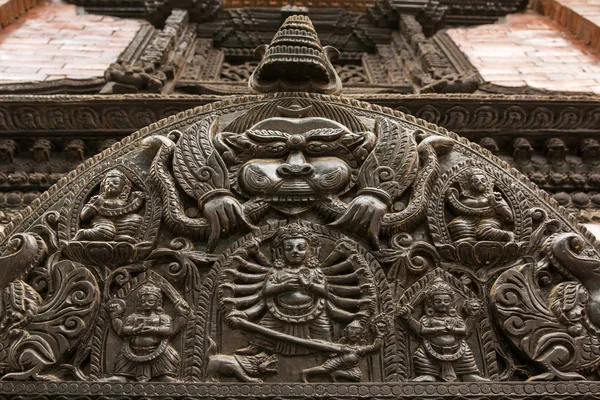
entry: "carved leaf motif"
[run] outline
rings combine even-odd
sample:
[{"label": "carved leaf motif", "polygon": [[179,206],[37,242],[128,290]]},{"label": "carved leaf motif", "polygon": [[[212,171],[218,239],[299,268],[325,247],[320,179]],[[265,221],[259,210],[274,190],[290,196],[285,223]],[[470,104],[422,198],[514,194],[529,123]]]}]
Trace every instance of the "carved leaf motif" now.
[{"label": "carved leaf motif", "polygon": [[51,277],[55,291],[49,294],[49,298],[39,309],[37,314],[27,329],[31,333],[35,333],[43,336],[59,354],[64,353],[82,338],[84,331],[90,327],[89,323],[96,313],[99,302],[99,290],[92,274],[84,267],[70,261],[61,261],[52,268]]},{"label": "carved leaf motif", "polygon": [[[495,307],[499,323],[512,342],[516,345],[531,359],[539,362],[545,371],[541,374],[530,378],[530,380],[559,378],[570,380],[583,378],[578,372],[595,367],[600,360],[597,345],[600,341],[586,331],[576,334],[567,331],[567,329],[550,310],[547,303],[542,297],[542,291],[535,282],[531,264],[512,268],[501,275],[492,288],[490,296],[492,303]],[[590,350],[595,346],[596,350]]]},{"label": "carved leaf motif", "polygon": [[377,119],[378,140],[376,147],[366,159],[359,173],[358,180],[359,188],[370,187],[383,189],[393,198],[400,196],[412,182],[417,171],[416,165],[418,161],[418,157],[416,149],[416,144],[412,136],[405,131],[400,125],[386,118]]},{"label": "carved leaf motif", "polygon": [[208,117],[193,125],[184,132],[178,142],[173,157],[173,169],[176,179],[187,194],[198,199],[213,189],[229,189],[228,174],[227,169],[222,159],[214,147],[212,140],[216,126],[216,117]]},{"label": "carved leaf motif", "polygon": [[266,143],[278,140],[286,141],[289,136],[288,134],[283,132],[272,130],[250,130],[246,132],[246,135],[258,142]]}]

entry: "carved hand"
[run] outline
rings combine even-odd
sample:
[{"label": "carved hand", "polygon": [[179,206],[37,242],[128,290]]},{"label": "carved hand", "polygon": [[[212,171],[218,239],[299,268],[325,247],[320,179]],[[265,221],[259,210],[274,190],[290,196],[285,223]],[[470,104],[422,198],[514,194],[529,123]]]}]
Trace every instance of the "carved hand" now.
[{"label": "carved hand", "polygon": [[187,303],[183,301],[180,301],[175,304],[174,308],[176,313],[179,315],[185,316],[189,315],[190,311],[190,307]]},{"label": "carved hand", "polygon": [[408,306],[404,306],[400,308],[399,308],[397,312],[398,316],[405,321],[409,321],[412,317],[412,311],[410,307]]},{"label": "carved hand", "polygon": [[234,326],[234,327],[238,325],[239,320],[249,320],[248,316],[245,312],[237,310],[234,310],[229,313],[228,317]]},{"label": "carved hand", "polygon": [[204,205],[203,212],[209,224],[211,229],[207,247],[207,252],[212,252],[218,243],[221,234],[228,234],[243,229],[257,229],[247,219],[244,214],[242,205],[237,200],[230,196],[225,195],[213,198],[208,201]]},{"label": "carved hand", "polygon": [[364,236],[366,230],[366,236],[375,249],[379,249],[379,233],[381,226],[381,221],[383,216],[387,210],[387,205],[381,200],[374,196],[367,194],[363,194],[354,199],[345,213],[340,218],[328,225],[339,228],[344,228],[349,231]]},{"label": "carved hand", "polygon": [[140,324],[131,328],[131,333],[135,335],[141,333],[145,326],[144,324]]},{"label": "carved hand", "polygon": [[113,299],[106,303],[106,306],[111,317],[112,318],[119,318],[123,316],[125,309],[125,305],[122,299]]},{"label": "carved hand", "polygon": [[335,247],[333,251],[343,256],[348,257],[353,254],[356,254],[358,251],[354,243],[346,239],[341,239],[336,242]]}]

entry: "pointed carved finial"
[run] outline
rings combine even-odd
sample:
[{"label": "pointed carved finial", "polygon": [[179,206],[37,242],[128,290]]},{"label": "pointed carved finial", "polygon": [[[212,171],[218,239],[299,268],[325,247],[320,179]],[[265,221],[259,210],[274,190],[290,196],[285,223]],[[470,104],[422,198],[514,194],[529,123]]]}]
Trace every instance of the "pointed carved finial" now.
[{"label": "pointed carved finial", "polygon": [[308,17],[301,15],[289,16],[274,37],[270,45],[261,45],[255,50],[255,54],[261,61],[250,78],[249,83],[250,90],[254,93],[266,93],[282,91],[297,91],[330,94],[339,94],[342,88],[341,81],[330,61],[339,57],[339,51],[333,47],[329,46],[322,47],[312,23]]}]

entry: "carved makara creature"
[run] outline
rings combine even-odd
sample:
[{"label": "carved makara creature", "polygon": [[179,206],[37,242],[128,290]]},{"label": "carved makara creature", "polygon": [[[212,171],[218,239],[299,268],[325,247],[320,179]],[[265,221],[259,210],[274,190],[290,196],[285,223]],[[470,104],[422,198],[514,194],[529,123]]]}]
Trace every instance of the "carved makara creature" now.
[{"label": "carved makara creature", "polygon": [[[501,275],[492,287],[491,298],[503,330],[511,341],[529,358],[542,366],[543,372],[538,374],[532,373],[528,380],[579,380],[600,367],[600,297],[599,292],[600,276],[598,269],[600,263],[597,250],[587,247],[583,238],[573,233],[564,233],[549,237],[543,248],[544,257],[538,265],[531,263],[512,268]],[[537,276],[549,265],[571,280],[560,282],[554,285],[548,290]]]},{"label": "carved makara creature", "polygon": [[83,209],[81,213],[81,221],[86,222],[91,221],[92,228],[79,229],[74,239],[80,241],[125,241],[135,244],[143,218],[136,212],[143,206],[145,199],[144,193],[137,191],[132,192],[132,184],[125,174],[116,169],[107,173],[101,184],[99,195],[93,196]]},{"label": "carved makara creature", "polygon": [[58,381],[61,377],[47,372],[46,368],[58,362],[70,350],[82,341],[85,330],[89,327],[99,305],[96,281],[90,272],[82,266],[68,261],[62,261],[47,267],[46,284],[56,288],[54,292],[43,297],[30,284],[18,279],[11,282],[2,290],[0,298],[0,372],[2,379],[17,380],[32,379]]}]

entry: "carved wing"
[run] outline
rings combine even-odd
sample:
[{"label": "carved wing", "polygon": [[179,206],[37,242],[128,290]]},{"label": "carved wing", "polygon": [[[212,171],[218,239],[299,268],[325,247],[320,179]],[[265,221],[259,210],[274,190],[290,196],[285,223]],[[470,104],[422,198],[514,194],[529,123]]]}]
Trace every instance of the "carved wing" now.
[{"label": "carved wing", "polygon": [[31,335],[38,336],[46,341],[58,356],[77,345],[85,336],[85,331],[89,329],[98,309],[99,303],[99,289],[95,279],[88,269],[76,263],[69,261],[61,261],[54,266],[50,272],[48,293],[33,320],[26,329]]},{"label": "carved wing", "polygon": [[173,156],[173,169],[176,179],[187,194],[199,200],[205,194],[216,189],[229,189],[228,174],[227,168],[212,142],[217,126],[217,119],[214,115],[194,124],[181,135]]},{"label": "carved wing", "polygon": [[376,146],[366,159],[359,172],[358,181],[358,188],[364,188],[369,187],[383,190],[390,195],[392,199],[399,197],[412,183],[417,173],[418,156],[416,143],[412,135],[401,125],[386,118],[376,120],[376,130],[378,134],[378,138]]}]

